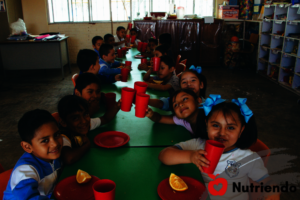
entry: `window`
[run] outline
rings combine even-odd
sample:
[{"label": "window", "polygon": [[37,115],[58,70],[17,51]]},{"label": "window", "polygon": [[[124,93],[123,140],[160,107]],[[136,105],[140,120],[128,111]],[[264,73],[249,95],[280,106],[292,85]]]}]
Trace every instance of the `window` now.
[{"label": "window", "polygon": [[76,22],[86,22],[109,21],[131,21],[137,18],[142,18],[146,16],[147,13],[149,17],[151,12],[169,12],[171,3],[175,4],[177,9],[179,6],[184,7],[185,14],[196,14],[201,17],[206,16],[213,16],[213,0],[48,0],[48,5],[49,23]]}]

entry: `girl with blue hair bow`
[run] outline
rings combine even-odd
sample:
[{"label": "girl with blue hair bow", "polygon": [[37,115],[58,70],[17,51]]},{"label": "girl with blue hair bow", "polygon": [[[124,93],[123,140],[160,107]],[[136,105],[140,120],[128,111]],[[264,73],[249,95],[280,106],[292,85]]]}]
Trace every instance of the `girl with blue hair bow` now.
[{"label": "girl with blue hair bow", "polygon": [[[200,67],[195,67],[192,65],[189,69],[189,70],[184,71],[179,77],[179,84],[181,89],[188,89],[193,91],[197,96],[201,98],[201,102],[200,103],[205,101],[207,84],[206,78],[202,73],[202,68]],[[150,99],[149,101],[149,105],[160,109],[168,111],[172,110],[172,109],[170,105],[170,97],[162,97],[164,98],[156,99]]]},{"label": "girl with blue hair bow", "polygon": [[[249,187],[249,178],[256,182],[262,184],[269,185],[273,182],[268,177],[268,171],[264,165],[263,161],[258,154],[248,149],[257,139],[257,132],[256,123],[252,112],[245,103],[247,99],[242,98],[234,99],[230,102],[225,102],[220,95],[210,95],[203,105],[205,116],[206,131],[200,132],[199,138],[195,138],[187,141],[178,143],[171,147],[168,147],[162,150],[159,155],[159,160],[166,165],[172,165],[192,163],[198,167],[202,174],[205,183],[207,184],[214,180],[211,178],[217,176],[226,179],[228,187],[221,199],[249,199],[248,192],[238,191],[233,192],[233,183],[238,183],[243,187]],[[223,144],[225,148],[221,157],[212,176],[203,172],[203,167],[209,167],[210,161],[206,159],[207,152],[205,150],[206,140],[213,140]],[[273,200],[280,200],[280,193],[267,193],[265,192],[262,199]],[[215,196],[210,195],[211,199],[219,199]]]}]

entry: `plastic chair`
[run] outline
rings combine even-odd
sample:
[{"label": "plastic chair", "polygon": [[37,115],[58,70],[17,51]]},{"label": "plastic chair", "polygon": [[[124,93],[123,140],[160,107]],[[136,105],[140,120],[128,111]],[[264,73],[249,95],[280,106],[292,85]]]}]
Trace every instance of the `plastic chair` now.
[{"label": "plastic chair", "polygon": [[[3,199],[3,192],[5,191],[9,180],[13,169],[12,169],[5,171],[1,173],[0,171],[0,199]],[[4,170],[1,164],[0,163],[1,170]]]},{"label": "plastic chair", "polygon": [[61,121],[60,117],[58,112],[54,112],[56,113],[52,113],[52,115],[55,119],[57,122],[58,123],[62,122]]},{"label": "plastic chair", "polygon": [[[271,154],[271,152],[267,146],[261,140],[257,139],[256,143],[253,144],[249,149],[254,152],[266,151],[267,149],[267,155],[265,152],[264,155],[260,155],[262,158],[266,167],[268,160],[268,159]],[[260,199],[261,193],[262,192],[249,192],[249,199]],[[251,179],[249,179],[251,185],[252,183],[255,186],[260,186],[260,184],[256,182]]]},{"label": "plastic chair", "polygon": [[72,81],[75,88],[76,85],[76,81],[79,75],[77,73],[72,76]]},{"label": "plastic chair", "polygon": [[254,152],[267,151],[267,154],[265,155],[261,155],[262,158],[266,167],[268,160],[268,159],[271,154],[271,152],[267,146],[267,145],[264,144],[261,140],[257,139],[256,144],[255,142],[252,146],[251,145],[249,149]]},{"label": "plastic chair", "polygon": [[181,63],[185,65],[186,65],[187,61],[187,59],[185,59],[180,62]]},{"label": "plastic chair", "polygon": [[182,73],[182,72],[186,70],[186,66],[187,65],[180,63],[176,65],[175,68],[175,74],[178,75]]},{"label": "plastic chair", "polygon": [[177,66],[178,65],[181,58],[181,55],[178,55],[177,57],[175,66]]}]

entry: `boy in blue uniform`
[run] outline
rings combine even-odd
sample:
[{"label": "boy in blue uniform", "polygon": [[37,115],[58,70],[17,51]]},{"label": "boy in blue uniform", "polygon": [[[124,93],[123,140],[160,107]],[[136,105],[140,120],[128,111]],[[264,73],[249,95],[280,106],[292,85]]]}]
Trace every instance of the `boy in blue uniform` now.
[{"label": "boy in blue uniform", "polygon": [[94,50],[98,55],[99,57],[99,50],[104,41],[102,37],[100,36],[94,36],[92,40],[92,45]]},{"label": "boy in blue uniform", "polygon": [[18,131],[22,140],[21,145],[25,152],[18,161],[13,170],[3,197],[4,200],[16,200],[20,199],[43,200],[47,200],[51,197],[58,175],[58,171],[61,167],[60,157],[63,144],[62,137],[56,121],[48,111],[37,109],[26,113],[25,113],[18,123]]},{"label": "boy in blue uniform", "polygon": [[91,73],[97,75],[98,77],[101,81],[101,83],[113,83],[121,80],[121,76],[120,72],[118,73],[106,75],[103,75],[99,74],[100,67],[99,63],[99,59],[98,55],[95,51],[88,49],[84,49],[80,50],[77,56],[77,64],[80,70],[80,74],[85,73]]},{"label": "boy in blue uniform", "polygon": [[[104,37],[104,42],[105,44],[109,44],[113,46],[115,42],[115,39],[113,35],[111,34],[106,34]],[[123,64],[122,63],[115,60],[114,63],[112,63],[111,67],[115,68],[118,67],[122,67],[125,65]],[[99,58],[101,58],[99,52],[98,53]]]},{"label": "boy in blue uniform", "polygon": [[[109,76],[122,73],[121,72],[121,68],[113,68],[113,66],[112,66],[115,61],[115,51],[112,45],[108,44],[103,44],[100,48],[99,52],[100,56],[100,67],[99,74],[103,76]],[[124,67],[130,70],[131,70],[131,68],[130,66],[126,66]]]}]

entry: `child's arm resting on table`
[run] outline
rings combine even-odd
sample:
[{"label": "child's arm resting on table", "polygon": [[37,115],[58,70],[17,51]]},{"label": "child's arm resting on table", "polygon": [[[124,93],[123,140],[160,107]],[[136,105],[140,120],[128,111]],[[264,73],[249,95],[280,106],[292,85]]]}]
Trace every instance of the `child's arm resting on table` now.
[{"label": "child's arm resting on table", "polygon": [[158,99],[149,99],[149,105],[156,108],[161,108],[159,109],[163,108],[164,104],[164,102],[162,100]]},{"label": "child's arm resting on table", "polygon": [[106,111],[107,112],[103,115],[105,116],[100,117],[101,122],[101,126],[102,125],[109,123],[116,115],[120,109],[121,103],[120,101],[119,101],[115,103],[113,107]]},{"label": "child's arm resting on table", "polygon": [[[24,166],[19,166],[18,168],[14,170],[11,176],[11,180],[10,184],[13,196],[17,199],[36,200],[49,200],[51,199],[47,197],[49,196],[42,196],[39,191],[38,189],[39,185],[38,184],[39,176],[36,172],[35,168],[31,166],[27,165],[22,165]],[[21,167],[22,169],[19,170],[17,169]],[[22,177],[22,180],[19,179]],[[20,182],[17,181],[20,180]]]},{"label": "child's arm resting on table", "polygon": [[62,156],[64,163],[68,165],[72,164],[81,158],[89,149],[91,145],[91,144],[87,136],[83,135],[81,137],[83,142],[82,146],[78,148],[73,148],[70,146],[64,146],[62,149]]},{"label": "child's arm resting on table", "polygon": [[148,88],[152,88],[152,89],[164,91],[168,90],[172,88],[172,85],[168,84],[162,85],[163,84],[158,84],[150,83],[146,82],[148,86]]},{"label": "child's arm resting on table", "polygon": [[183,164],[192,163],[196,165],[199,169],[203,173],[202,166],[208,166],[209,162],[209,161],[203,156],[207,154],[206,151],[202,150],[182,150],[180,149],[176,146],[171,146],[173,147],[168,147],[162,150],[159,155],[159,160],[166,165],[172,165]]},{"label": "child's arm resting on table", "polygon": [[149,81],[151,77],[150,76],[153,70],[151,69],[153,68],[149,68],[146,74],[144,75],[143,80],[145,81]]},{"label": "child's arm resting on table", "polygon": [[168,116],[160,115],[159,113],[155,112],[150,108],[148,108],[146,113],[146,117],[147,117],[153,121],[154,122],[156,122],[166,124],[175,124],[173,118],[173,116]]}]

